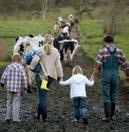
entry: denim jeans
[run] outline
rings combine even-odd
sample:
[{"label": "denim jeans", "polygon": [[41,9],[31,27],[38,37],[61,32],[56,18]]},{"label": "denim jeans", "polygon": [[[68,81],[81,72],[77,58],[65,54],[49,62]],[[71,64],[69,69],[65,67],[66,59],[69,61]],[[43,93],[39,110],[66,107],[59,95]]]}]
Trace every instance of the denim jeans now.
[{"label": "denim jeans", "polygon": [[[42,89],[41,88],[41,79],[39,74],[36,74],[35,78],[37,87],[38,89],[39,104],[38,106],[40,109],[42,113],[43,118],[46,119],[47,117],[47,91]],[[53,81],[53,77],[52,79],[49,75],[48,78],[48,82],[47,86],[49,89],[49,87]]]},{"label": "denim jeans", "polygon": [[89,116],[89,114],[87,104],[87,98],[85,97],[75,97],[73,98],[74,108],[75,113],[75,117],[79,122],[79,119],[84,118],[88,118]]}]

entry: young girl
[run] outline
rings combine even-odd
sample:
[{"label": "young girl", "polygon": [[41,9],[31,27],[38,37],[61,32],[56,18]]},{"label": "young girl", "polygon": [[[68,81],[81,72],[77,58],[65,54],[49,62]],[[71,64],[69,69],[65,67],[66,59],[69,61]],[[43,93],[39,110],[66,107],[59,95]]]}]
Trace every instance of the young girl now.
[{"label": "young girl", "polygon": [[95,83],[94,82],[92,79],[91,81],[85,76],[83,74],[82,70],[80,66],[75,66],[72,71],[72,75],[68,80],[64,81],[63,80],[59,81],[59,84],[62,85],[70,85],[70,97],[71,97],[73,101],[75,114],[75,118],[74,121],[79,121],[82,117],[82,119],[84,123],[84,124],[88,124],[88,117],[89,115],[87,105],[87,96],[85,88],[86,85],[91,86]]}]

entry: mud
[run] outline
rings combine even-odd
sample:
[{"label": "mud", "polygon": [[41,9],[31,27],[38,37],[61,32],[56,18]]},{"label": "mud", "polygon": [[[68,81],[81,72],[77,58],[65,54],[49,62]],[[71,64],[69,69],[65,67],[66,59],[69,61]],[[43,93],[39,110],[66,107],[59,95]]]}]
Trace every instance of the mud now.
[{"label": "mud", "polygon": [[[22,97],[20,114],[21,122],[16,124],[12,123],[9,125],[6,124],[4,120],[6,113],[6,91],[1,91],[0,94],[0,132],[129,132],[129,121],[127,117],[127,113],[129,113],[129,87],[124,88],[122,84],[121,82],[121,84],[118,93],[118,98],[116,114],[115,120],[113,122],[107,123],[102,122],[101,119],[102,118],[104,113],[103,112],[102,101],[100,85],[99,78],[98,80],[93,87],[87,87],[88,103],[89,110],[90,114],[90,117],[88,125],[84,125],[82,122],[78,123],[74,123],[72,122],[74,113],[73,110],[72,103],[69,96],[69,87],[67,86],[59,86],[58,82],[55,81],[51,86],[50,90],[48,93],[48,122],[39,122],[34,119],[36,109],[38,101],[37,96],[37,92],[32,91],[34,92],[32,94],[28,94]],[[94,61],[90,58],[82,51],[82,56],[75,56],[72,67],[68,67],[67,65],[62,62],[63,64],[64,75],[64,79],[66,79],[71,76],[71,71],[73,66],[78,65],[79,65],[83,68],[84,74],[88,76],[90,79],[90,76],[93,70],[94,65]]]}]

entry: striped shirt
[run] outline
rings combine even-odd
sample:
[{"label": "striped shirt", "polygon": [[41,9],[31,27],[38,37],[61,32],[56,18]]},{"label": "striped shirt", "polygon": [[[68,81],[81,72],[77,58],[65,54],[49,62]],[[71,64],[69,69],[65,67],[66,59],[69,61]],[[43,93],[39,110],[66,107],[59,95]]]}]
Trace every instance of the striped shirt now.
[{"label": "striped shirt", "polygon": [[27,82],[26,75],[25,71],[22,65],[18,63],[14,62],[16,63],[11,63],[11,64],[7,66],[1,78],[1,83],[5,84],[8,91],[13,92],[18,92],[25,88],[27,86]]},{"label": "striped shirt", "polygon": [[[107,60],[110,56],[110,54],[106,46],[105,48],[101,49],[98,54],[97,57],[97,59],[96,60],[98,69],[100,69],[103,63],[107,61]],[[118,59],[119,64],[120,64],[125,71],[128,70],[129,70],[129,65],[126,60],[125,57],[125,56],[122,50],[117,48],[116,47],[115,55]]]}]

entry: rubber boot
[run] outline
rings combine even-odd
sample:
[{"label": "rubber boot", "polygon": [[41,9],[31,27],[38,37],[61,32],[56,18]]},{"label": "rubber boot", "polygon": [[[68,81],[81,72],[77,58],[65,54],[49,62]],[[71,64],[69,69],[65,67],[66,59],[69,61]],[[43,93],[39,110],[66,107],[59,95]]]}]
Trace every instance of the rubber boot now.
[{"label": "rubber boot", "polygon": [[111,103],[111,113],[110,118],[113,122],[113,118],[115,110],[115,103]]},{"label": "rubber boot", "polygon": [[109,122],[110,120],[110,114],[111,108],[110,103],[104,103],[104,106],[105,118],[103,118],[104,123],[105,122]]}]

